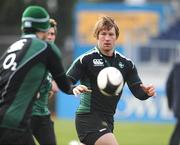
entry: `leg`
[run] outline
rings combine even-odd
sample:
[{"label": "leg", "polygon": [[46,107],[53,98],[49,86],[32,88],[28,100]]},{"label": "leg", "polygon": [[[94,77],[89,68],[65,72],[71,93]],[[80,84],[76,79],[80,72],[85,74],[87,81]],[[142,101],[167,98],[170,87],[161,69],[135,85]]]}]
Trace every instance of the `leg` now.
[{"label": "leg", "polygon": [[101,132],[98,131],[91,133],[86,136],[82,142],[84,143],[80,145],[118,145],[118,143],[113,133],[112,133],[107,130],[105,130]]},{"label": "leg", "polygon": [[33,134],[39,143],[41,145],[56,145],[56,141],[54,129],[54,124],[49,115],[47,116],[39,116],[36,118],[36,122],[35,119],[33,125],[35,122],[39,124],[37,125],[36,123],[36,129],[33,130]]},{"label": "leg", "polygon": [[172,135],[170,141],[169,145],[179,145],[180,141],[180,119],[178,119],[174,130]]},{"label": "leg", "polygon": [[118,143],[113,133],[109,133],[105,134],[98,139],[95,143],[95,145],[118,145]]}]

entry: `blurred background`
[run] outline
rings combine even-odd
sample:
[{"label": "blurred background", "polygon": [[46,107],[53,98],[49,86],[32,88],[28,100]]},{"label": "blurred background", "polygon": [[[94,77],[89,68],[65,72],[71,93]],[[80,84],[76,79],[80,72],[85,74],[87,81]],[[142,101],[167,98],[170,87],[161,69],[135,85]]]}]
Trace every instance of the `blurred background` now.
[{"label": "blurred background", "polygon": [[[56,42],[63,54],[63,59],[66,70],[75,58],[95,45],[96,41],[91,34],[95,23],[101,15],[108,15],[114,17],[118,24],[120,29],[120,36],[117,45],[117,50],[134,61],[138,69],[139,74],[145,84],[151,83],[155,85],[157,90],[157,96],[142,102],[133,97],[126,86],[123,91],[123,96],[118,105],[115,116],[115,120],[127,129],[127,127],[129,132],[124,131],[128,136],[119,135],[121,144],[132,145],[148,145],[148,143],[141,143],[142,141],[137,139],[140,136],[135,136],[136,140],[129,143],[128,137],[129,138],[132,131],[133,135],[138,135],[139,130],[144,133],[144,131],[139,125],[148,126],[154,130],[150,132],[154,135],[150,140],[149,145],[166,145],[175,122],[172,112],[168,109],[166,95],[164,90],[167,76],[174,62],[179,59],[180,49],[180,13],[178,12],[180,8],[180,0],[0,0],[0,56],[7,49],[10,44],[18,39],[21,35],[21,16],[24,9],[30,5],[40,5],[46,8],[50,14],[50,16],[56,20],[58,24],[58,34]],[[74,114],[79,103],[79,99],[72,96],[68,96],[61,92],[58,92],[57,96],[51,100],[49,106],[54,115],[60,120],[60,126],[66,127],[66,122],[70,121],[73,124]],[[59,144],[62,145],[67,145],[73,138],[77,139],[73,125],[72,126],[68,124],[67,126],[71,126],[74,133],[74,137],[70,138],[63,142],[63,138]],[[133,132],[133,127],[131,129],[131,125],[137,127],[137,129]],[[153,133],[158,130],[161,132],[155,134]],[[64,130],[60,133],[65,136]]]}]

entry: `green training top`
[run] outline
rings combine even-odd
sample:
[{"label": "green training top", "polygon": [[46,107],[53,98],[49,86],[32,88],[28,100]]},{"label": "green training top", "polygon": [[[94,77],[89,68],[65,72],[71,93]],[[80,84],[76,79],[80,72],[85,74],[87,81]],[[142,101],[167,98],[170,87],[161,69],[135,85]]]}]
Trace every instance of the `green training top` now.
[{"label": "green training top", "polygon": [[52,75],[49,73],[47,73],[47,76],[43,82],[40,88],[39,95],[37,95],[37,99],[34,103],[32,110],[32,115],[43,116],[45,115],[49,115],[50,113],[49,109],[48,108],[48,103],[49,91],[51,90],[52,86]]}]

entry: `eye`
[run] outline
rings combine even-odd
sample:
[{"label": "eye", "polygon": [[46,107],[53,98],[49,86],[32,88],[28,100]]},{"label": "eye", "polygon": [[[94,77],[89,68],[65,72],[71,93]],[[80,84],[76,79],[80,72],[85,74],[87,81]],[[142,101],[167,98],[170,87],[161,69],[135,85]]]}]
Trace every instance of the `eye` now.
[{"label": "eye", "polygon": [[106,32],[103,32],[99,34],[105,36],[106,34]]},{"label": "eye", "polygon": [[116,34],[112,33],[109,33],[110,36],[114,36]]},{"label": "eye", "polygon": [[56,34],[53,32],[48,32],[48,35],[50,35],[54,36]]}]

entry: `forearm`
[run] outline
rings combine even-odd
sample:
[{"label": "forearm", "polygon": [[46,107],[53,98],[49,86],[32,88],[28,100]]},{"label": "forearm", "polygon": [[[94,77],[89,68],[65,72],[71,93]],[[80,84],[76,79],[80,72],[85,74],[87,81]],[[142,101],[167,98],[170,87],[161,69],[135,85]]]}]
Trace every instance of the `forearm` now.
[{"label": "forearm", "polygon": [[148,95],[140,86],[140,84],[136,84],[138,85],[135,85],[131,87],[130,88],[131,91],[135,97],[141,100],[145,100],[149,98],[150,97],[152,97]]},{"label": "forearm", "polygon": [[72,85],[72,84],[68,79],[65,74],[62,75],[56,78],[54,78],[60,90],[68,94],[73,94],[73,88],[76,87]]}]

